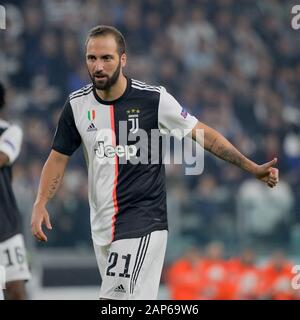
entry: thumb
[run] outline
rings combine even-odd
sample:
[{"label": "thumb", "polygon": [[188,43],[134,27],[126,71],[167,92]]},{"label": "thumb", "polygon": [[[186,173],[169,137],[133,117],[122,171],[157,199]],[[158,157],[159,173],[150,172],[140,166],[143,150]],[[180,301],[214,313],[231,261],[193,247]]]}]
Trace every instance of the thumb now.
[{"label": "thumb", "polygon": [[273,166],[277,163],[277,158],[274,158],[274,159],[264,164],[263,165],[264,168],[267,169]]},{"label": "thumb", "polygon": [[52,226],[50,222],[49,216],[50,215],[46,214],[44,220],[45,218],[45,224],[48,229],[52,229]]}]

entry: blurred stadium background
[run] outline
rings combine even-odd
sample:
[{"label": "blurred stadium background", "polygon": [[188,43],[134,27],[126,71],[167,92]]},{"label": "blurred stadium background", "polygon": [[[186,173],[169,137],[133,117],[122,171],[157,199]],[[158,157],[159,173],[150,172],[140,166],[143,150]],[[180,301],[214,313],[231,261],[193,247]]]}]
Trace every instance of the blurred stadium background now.
[{"label": "blurred stadium background", "polygon": [[[172,1],[164,0],[87,0],[12,0],[2,2],[7,11],[7,30],[0,30],[0,78],[8,89],[8,108],[9,120],[21,123],[25,133],[22,152],[14,168],[14,186],[24,221],[24,229],[33,278],[28,287],[31,299],[97,299],[100,281],[90,238],[86,170],[80,150],[71,160],[62,186],[49,207],[54,228],[47,244],[37,243],[31,236],[29,226],[31,210],[43,164],[49,152],[57,120],[68,93],[90,82],[85,68],[84,43],[88,30],[98,24],[114,25],[122,31],[127,41],[129,61],[125,74],[149,83],[163,85],[192,113],[204,122],[218,130],[229,139],[251,159],[261,163],[278,155],[281,181],[276,189],[270,190],[240,170],[205,154],[205,172],[199,176],[183,176],[184,167],[175,165],[167,166],[170,235],[159,298],[178,298],[177,291],[188,294],[179,298],[290,298],[298,295],[290,291],[290,278],[285,269],[277,274],[274,268],[265,266],[279,249],[284,255],[276,254],[277,260],[283,260],[286,267],[300,262],[300,36],[300,30],[296,31],[291,28],[291,8],[295,1],[273,0],[260,1],[248,0],[176,0]],[[217,283],[236,291],[234,296],[217,296]],[[278,276],[282,280],[276,288],[281,294],[270,293]],[[241,255],[249,262],[245,265],[234,263]],[[207,283],[195,281],[201,272]],[[264,282],[264,290],[252,284]],[[239,283],[239,289],[232,288],[232,283]],[[187,295],[194,290],[195,296]]]}]

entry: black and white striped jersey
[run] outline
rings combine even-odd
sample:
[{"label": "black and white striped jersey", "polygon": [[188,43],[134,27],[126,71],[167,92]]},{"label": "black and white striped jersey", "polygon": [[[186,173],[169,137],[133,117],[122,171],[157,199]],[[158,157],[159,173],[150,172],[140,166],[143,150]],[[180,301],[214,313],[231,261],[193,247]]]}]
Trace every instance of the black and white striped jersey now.
[{"label": "black and white striped jersey", "polygon": [[12,187],[12,166],[19,154],[22,141],[22,131],[18,125],[11,125],[7,122],[0,119],[0,151],[7,155],[9,159],[8,163],[0,168],[0,243],[21,232],[21,219],[16,202]]},{"label": "black and white striped jersey", "polygon": [[[172,133],[180,139],[196,125],[197,119],[187,113],[174,98],[163,87],[151,86],[133,79],[127,79],[127,86],[123,95],[114,101],[103,101],[97,94],[92,84],[86,86],[70,95],[63,109],[55,135],[52,148],[56,151],[70,156],[82,143],[88,170],[90,215],[93,240],[100,245],[105,245],[119,239],[140,237],[155,230],[162,230],[167,229],[167,215],[164,165],[161,160],[161,143],[155,152],[152,141],[148,143],[141,137],[146,136],[150,137],[153,129],[164,134],[173,129],[184,129],[184,131]],[[156,157],[156,161],[134,162],[142,152],[148,160]],[[154,152],[158,153],[153,157]]]}]

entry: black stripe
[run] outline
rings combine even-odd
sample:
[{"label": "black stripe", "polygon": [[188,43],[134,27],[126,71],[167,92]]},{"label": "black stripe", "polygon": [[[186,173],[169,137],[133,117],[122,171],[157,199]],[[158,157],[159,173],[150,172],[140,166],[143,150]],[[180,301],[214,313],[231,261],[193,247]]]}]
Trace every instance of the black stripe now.
[{"label": "black stripe", "polygon": [[76,95],[70,96],[70,101],[75,98],[83,96],[88,94],[92,92],[93,88],[94,87],[92,87],[88,89],[90,90],[83,93],[80,93]]},{"label": "black stripe", "polygon": [[[143,236],[140,241],[139,247],[138,250],[136,257],[135,263],[132,274],[130,282],[130,293],[134,292],[133,291],[133,278],[135,275],[137,271],[137,267],[139,263],[140,259],[142,255],[142,251],[141,250],[142,244],[145,239],[145,237]],[[145,243],[144,244],[145,246]]]},{"label": "black stripe", "polygon": [[148,247],[150,242],[151,234],[147,235],[146,243],[147,241],[146,247],[143,254],[142,260],[137,273],[136,274],[135,280],[134,281],[132,293],[134,290],[134,288],[138,279],[139,274],[141,270],[143,263],[144,262]]},{"label": "black stripe", "polygon": [[[137,270],[137,267],[139,263],[138,260],[139,262],[141,255],[142,257],[142,251],[140,256],[140,253],[142,244],[145,239],[145,236],[143,236],[140,241],[139,246],[136,257],[135,263],[132,274],[130,282],[130,293],[133,293],[133,279]],[[144,244],[145,246],[145,243]]]}]

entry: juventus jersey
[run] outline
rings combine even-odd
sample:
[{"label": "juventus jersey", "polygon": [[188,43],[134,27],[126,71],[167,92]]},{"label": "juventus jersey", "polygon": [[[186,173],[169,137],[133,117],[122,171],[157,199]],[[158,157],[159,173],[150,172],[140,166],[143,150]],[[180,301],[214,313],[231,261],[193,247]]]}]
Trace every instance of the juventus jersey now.
[{"label": "juventus jersey", "polygon": [[17,207],[15,198],[12,187],[12,166],[19,154],[22,141],[22,130],[18,126],[10,124],[0,119],[0,151],[6,154],[10,161],[4,166],[0,168],[0,242],[2,242],[21,232],[21,218]]},{"label": "juventus jersey", "polygon": [[[179,139],[193,129],[197,122],[196,118],[188,114],[172,96],[162,87],[150,86],[137,80],[127,79],[127,87],[122,96],[114,101],[104,101],[97,94],[92,84],[86,86],[70,95],[66,102],[57,127],[52,148],[58,152],[70,156],[82,144],[88,168],[88,181],[91,227],[93,239],[97,245],[105,245],[119,239],[140,237],[152,231],[167,229],[167,215],[164,165],[161,160],[161,146],[159,147],[158,158],[156,162],[140,163],[132,163],[137,154],[137,141],[126,139],[125,144],[123,140],[129,135],[133,136],[138,135],[142,131],[151,137],[151,130],[156,129],[164,134],[174,129],[186,129],[173,134]],[[150,143],[140,143],[140,147],[148,152],[146,159],[151,158],[153,152]]]}]

